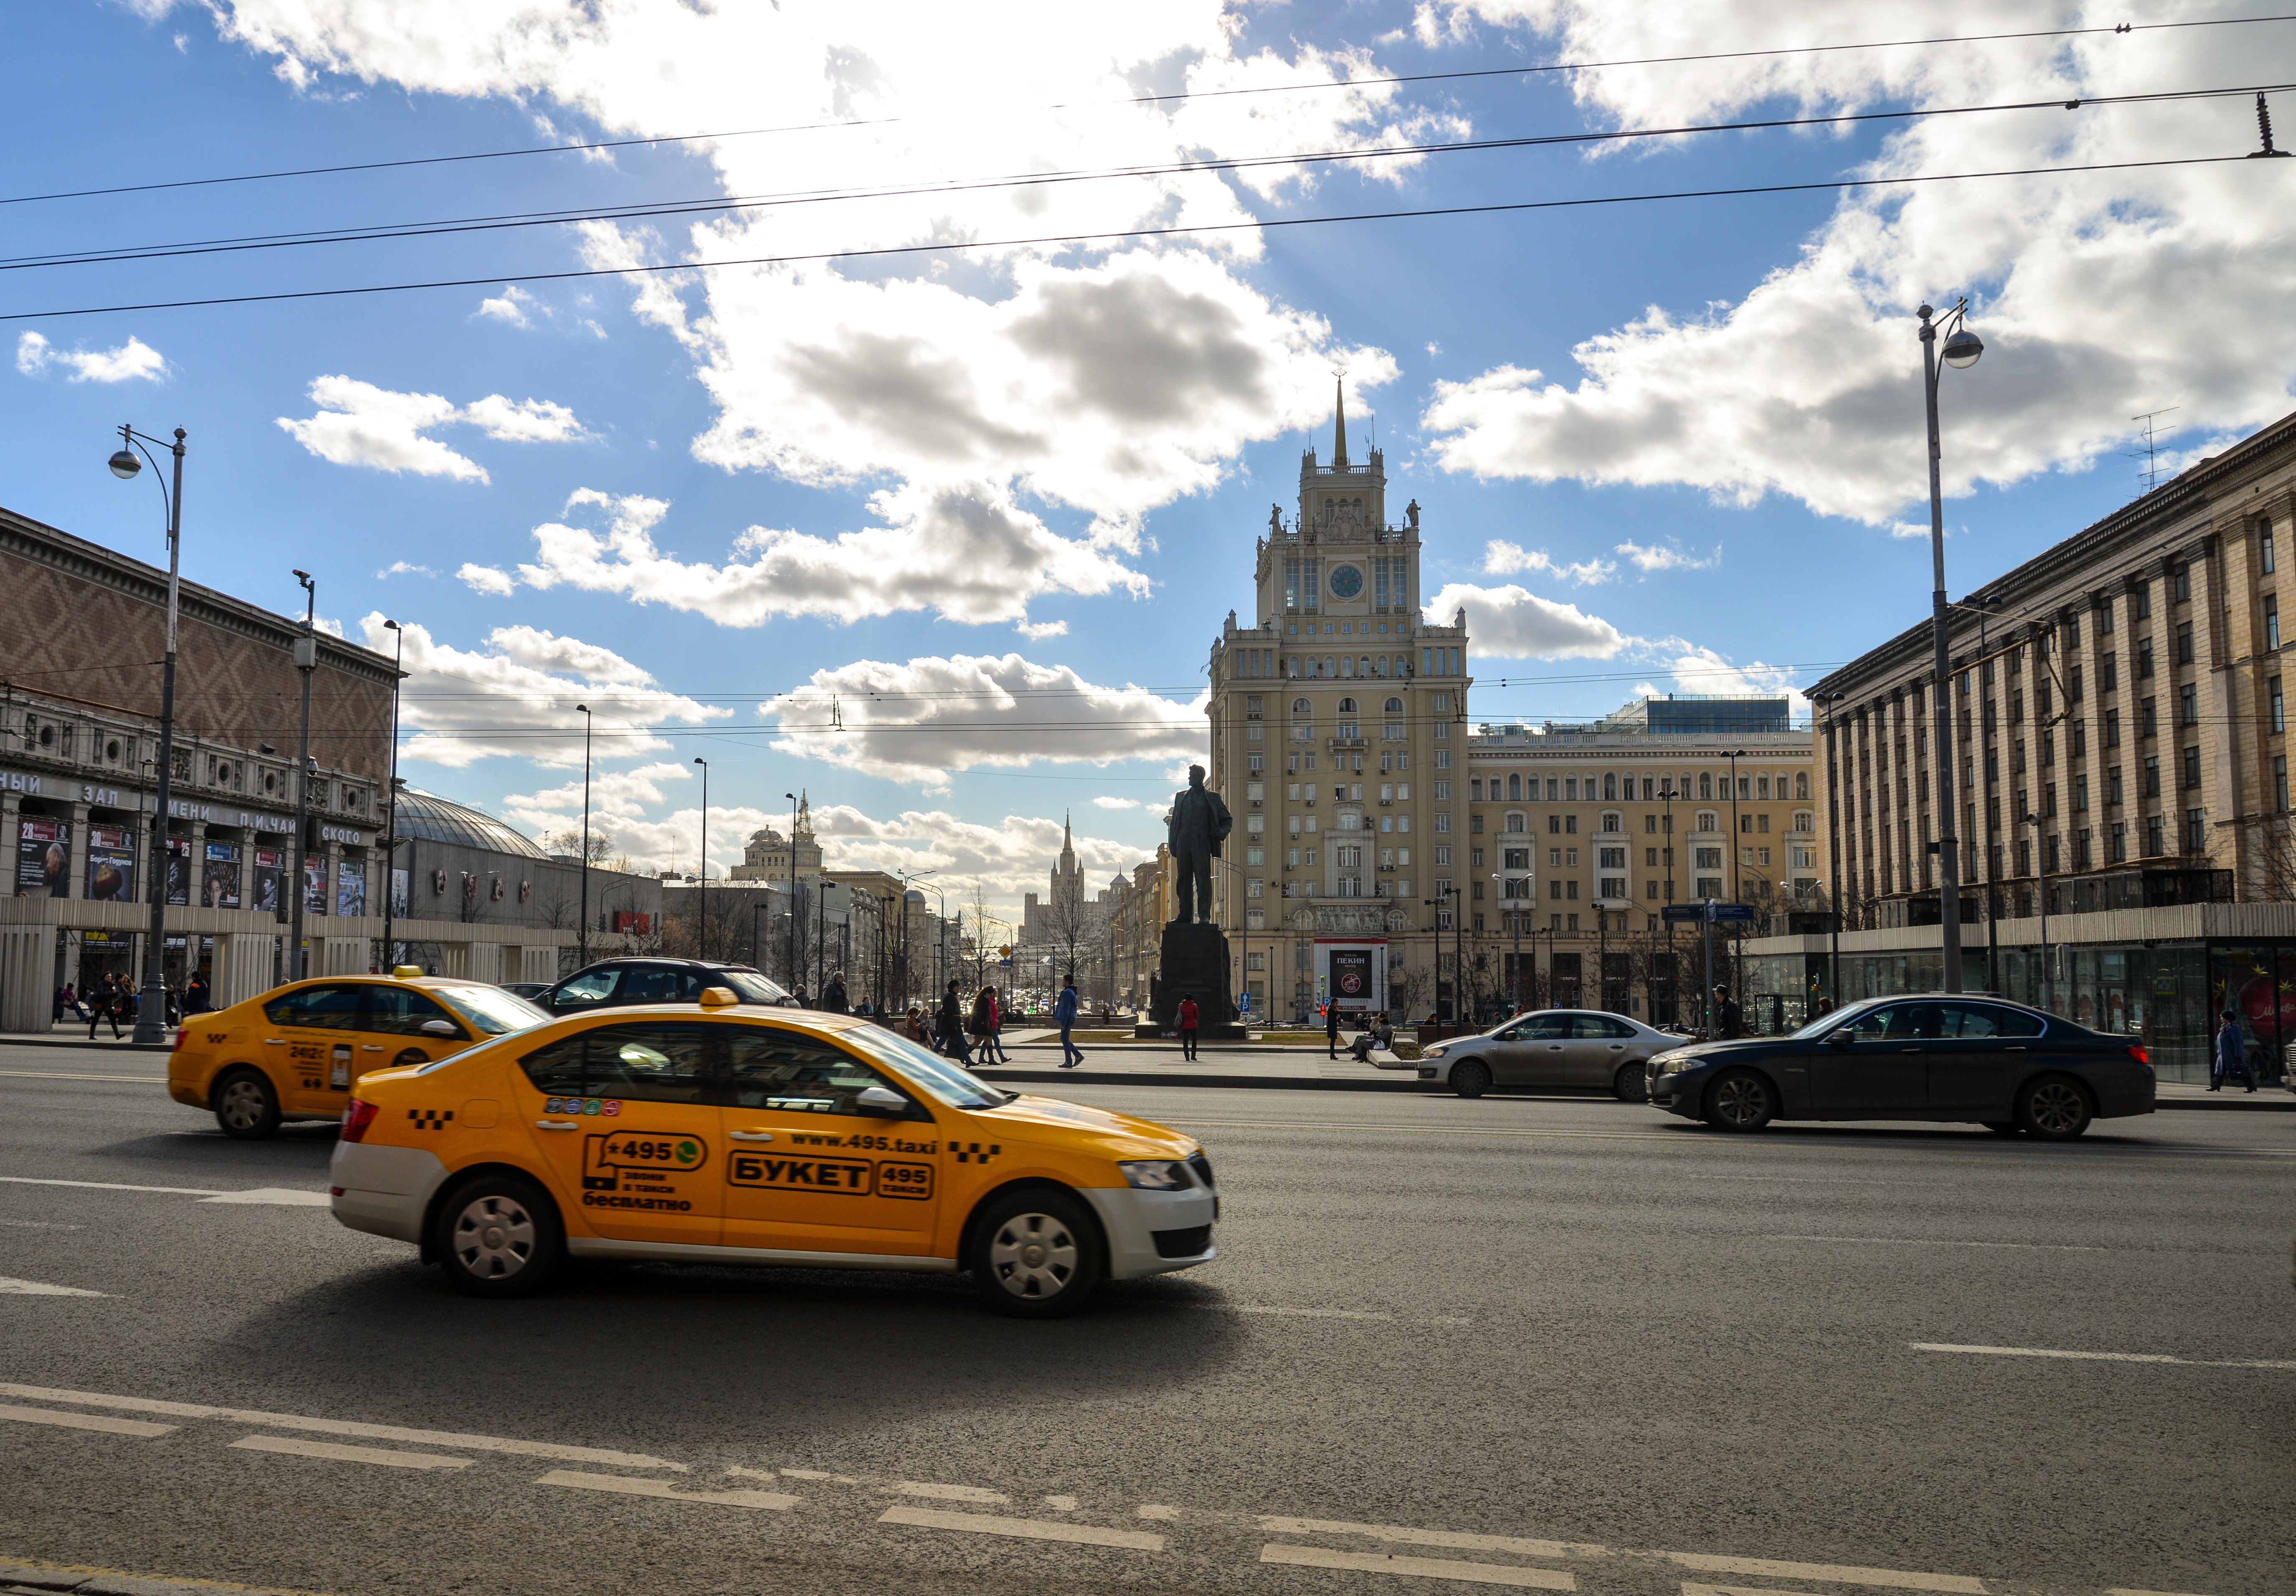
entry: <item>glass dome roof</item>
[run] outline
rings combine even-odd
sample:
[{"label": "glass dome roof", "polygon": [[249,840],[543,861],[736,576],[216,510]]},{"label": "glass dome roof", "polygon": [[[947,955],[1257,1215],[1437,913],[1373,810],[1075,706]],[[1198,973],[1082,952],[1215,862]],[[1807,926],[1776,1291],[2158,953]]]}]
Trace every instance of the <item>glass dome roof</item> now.
[{"label": "glass dome roof", "polygon": [[553,856],[531,839],[492,816],[430,794],[408,789],[400,791],[396,807],[395,830],[398,836],[420,838],[548,862]]}]

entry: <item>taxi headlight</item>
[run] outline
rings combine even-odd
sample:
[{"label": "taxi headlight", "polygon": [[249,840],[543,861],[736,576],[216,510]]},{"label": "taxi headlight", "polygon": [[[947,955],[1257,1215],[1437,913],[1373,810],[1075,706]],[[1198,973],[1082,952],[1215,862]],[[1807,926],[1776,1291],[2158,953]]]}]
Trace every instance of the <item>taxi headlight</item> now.
[{"label": "taxi headlight", "polygon": [[1119,1163],[1119,1166],[1131,1187],[1144,1190],[1168,1191],[1187,1189],[1193,1183],[1184,1164],[1176,1161],[1156,1160]]}]

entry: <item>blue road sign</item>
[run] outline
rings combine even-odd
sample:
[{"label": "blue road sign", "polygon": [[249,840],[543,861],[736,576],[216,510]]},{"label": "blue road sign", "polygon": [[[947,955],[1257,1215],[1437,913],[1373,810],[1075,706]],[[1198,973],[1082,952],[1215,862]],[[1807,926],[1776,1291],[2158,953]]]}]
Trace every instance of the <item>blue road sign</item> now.
[{"label": "blue road sign", "polygon": [[1750,904],[1715,903],[1709,905],[1710,919],[1717,922],[1751,921],[1756,918],[1755,911]]},{"label": "blue road sign", "polygon": [[1667,904],[1662,911],[1662,919],[1668,922],[1696,922],[1704,919],[1704,905],[1701,904]]}]

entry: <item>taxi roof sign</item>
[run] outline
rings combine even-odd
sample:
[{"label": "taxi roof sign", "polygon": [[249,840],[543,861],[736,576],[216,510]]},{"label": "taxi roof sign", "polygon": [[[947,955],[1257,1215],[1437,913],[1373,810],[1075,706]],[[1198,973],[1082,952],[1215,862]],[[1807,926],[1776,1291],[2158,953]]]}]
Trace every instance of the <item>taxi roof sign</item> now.
[{"label": "taxi roof sign", "polygon": [[740,999],[734,991],[725,986],[713,986],[703,989],[699,1000],[701,1007],[710,1008],[738,1005]]},{"label": "taxi roof sign", "polygon": [[422,978],[426,973],[419,965],[408,964],[401,964],[394,967],[390,973],[394,978],[406,979]]}]

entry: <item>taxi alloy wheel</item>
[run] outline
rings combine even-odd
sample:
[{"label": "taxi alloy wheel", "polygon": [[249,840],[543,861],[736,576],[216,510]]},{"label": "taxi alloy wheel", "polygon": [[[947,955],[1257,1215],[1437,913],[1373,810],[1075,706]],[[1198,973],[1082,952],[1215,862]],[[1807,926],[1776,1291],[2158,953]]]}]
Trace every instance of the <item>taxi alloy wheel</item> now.
[{"label": "taxi alloy wheel", "polygon": [[1057,1317],[1075,1311],[1098,1287],[1103,1272],[1097,1232],[1075,1201],[1051,1190],[1023,1190],[1012,1194],[984,1215],[978,1242],[979,1273],[998,1311],[1023,1317]]},{"label": "taxi alloy wheel", "polygon": [[1772,1092],[1767,1083],[1751,1070],[1736,1069],[1725,1074],[1710,1089],[1704,1117],[1715,1128],[1733,1132],[1751,1132],[1765,1128],[1775,1113]]},{"label": "taxi alloy wheel", "polygon": [[2069,1141],[2079,1137],[2087,1127],[2093,1114],[2087,1095],[2077,1084],[2061,1076],[2044,1077],[2026,1087],[2018,1099],[2018,1117],[2025,1131],[2038,1138],[2049,1141]]},{"label": "taxi alloy wheel", "polygon": [[282,1118],[277,1095],[264,1074],[250,1068],[242,1068],[227,1073],[213,1090],[210,1100],[219,1128],[231,1139],[257,1140],[270,1137],[279,1127]]},{"label": "taxi alloy wheel", "polygon": [[494,1297],[521,1297],[541,1289],[557,1273],[564,1257],[564,1246],[556,1215],[542,1194],[521,1178],[504,1176],[481,1178],[451,1194],[441,1211],[439,1253],[455,1288],[468,1295]]}]

